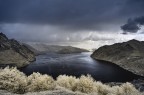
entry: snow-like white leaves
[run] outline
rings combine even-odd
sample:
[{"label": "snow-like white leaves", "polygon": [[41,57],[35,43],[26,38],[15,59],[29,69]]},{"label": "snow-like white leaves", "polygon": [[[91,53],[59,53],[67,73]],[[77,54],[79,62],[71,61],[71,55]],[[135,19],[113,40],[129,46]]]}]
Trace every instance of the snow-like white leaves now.
[{"label": "snow-like white leaves", "polygon": [[52,90],[54,89],[56,85],[55,86],[55,82],[54,79],[50,76],[46,75],[42,75],[39,73],[34,73],[31,75],[27,77],[26,75],[15,68],[10,68],[8,67],[4,69],[0,69],[0,89],[8,90],[8,91],[16,93],[34,92],[37,91]]},{"label": "snow-like white leaves", "polygon": [[55,87],[56,86],[55,83],[54,79],[50,76],[46,75],[42,75],[39,73],[34,73],[29,76],[28,77],[28,91],[33,92],[38,91],[53,90]]},{"label": "snow-like white leaves", "polygon": [[26,91],[27,83],[27,77],[24,75],[26,74],[24,74],[15,68],[11,68],[7,67],[5,69],[1,69],[0,72],[0,89],[5,89],[12,92],[17,93],[24,93]]},{"label": "snow-like white leaves", "polygon": [[43,91],[48,91],[48,90],[52,91],[56,91],[59,89],[57,89],[58,87],[63,89],[67,89],[64,91],[77,92],[84,93],[90,95],[140,95],[139,93],[131,83],[125,83],[119,86],[112,86],[106,85],[100,82],[96,81],[89,75],[85,76],[83,74],[80,78],[72,77],[74,76],[61,75],[57,77],[57,80],[54,80],[51,76],[44,74],[46,75],[43,75],[39,73],[34,73],[29,76],[26,76],[26,75],[15,68],[11,68],[7,67],[8,68],[0,69],[0,89],[5,90],[16,93],[36,92]]},{"label": "snow-like white leaves", "polygon": [[86,76],[82,75],[79,79],[76,85],[76,89],[74,90],[79,91],[84,93],[88,93],[95,92],[96,91],[94,85],[95,82],[93,78],[89,75]]},{"label": "snow-like white leaves", "polygon": [[62,86],[60,87],[64,87],[70,90],[74,91],[74,90],[76,87],[77,81],[78,83],[78,79],[75,78],[77,77],[63,75],[59,75],[61,76],[58,76],[56,81],[57,85]]}]

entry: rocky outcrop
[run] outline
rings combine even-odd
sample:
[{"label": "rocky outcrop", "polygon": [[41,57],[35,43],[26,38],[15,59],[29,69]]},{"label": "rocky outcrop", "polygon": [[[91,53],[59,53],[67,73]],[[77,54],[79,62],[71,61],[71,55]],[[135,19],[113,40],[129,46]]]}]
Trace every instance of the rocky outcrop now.
[{"label": "rocky outcrop", "polygon": [[138,75],[144,76],[144,43],[143,41],[131,40],[130,41],[121,43],[118,43],[111,45],[108,46],[108,45],[101,47],[94,52],[91,56],[93,58],[98,60],[102,60],[111,62],[118,65],[123,68],[134,73]]},{"label": "rocky outcrop", "polygon": [[33,52],[24,45],[19,43],[19,42],[13,39],[8,39],[5,34],[1,33],[0,34],[0,65],[3,66],[9,65],[12,66],[17,66],[18,68],[21,67],[28,65],[29,63],[35,60],[35,56]]}]

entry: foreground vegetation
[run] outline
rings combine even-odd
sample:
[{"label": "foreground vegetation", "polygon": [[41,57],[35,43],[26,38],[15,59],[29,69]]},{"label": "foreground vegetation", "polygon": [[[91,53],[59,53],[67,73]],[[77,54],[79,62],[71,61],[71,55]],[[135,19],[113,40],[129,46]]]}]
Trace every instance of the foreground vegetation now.
[{"label": "foreground vegetation", "polygon": [[[78,78],[71,76],[62,75],[58,76],[56,80],[54,80],[51,76],[44,74],[46,75],[43,75],[39,73],[34,73],[29,76],[26,76],[26,75],[15,68],[11,68],[7,67],[3,69],[0,69],[0,89],[2,90],[6,90],[15,93],[20,93],[20,94],[30,92],[50,91],[58,90],[56,89],[59,88],[65,89],[73,93],[73,92],[86,94],[97,95],[140,95],[139,91],[135,89],[135,88],[132,84],[128,83],[125,83],[119,86],[111,86],[103,84],[100,82],[96,81],[89,75],[85,76],[83,75],[79,78]],[[62,95],[64,95],[63,93]]]}]

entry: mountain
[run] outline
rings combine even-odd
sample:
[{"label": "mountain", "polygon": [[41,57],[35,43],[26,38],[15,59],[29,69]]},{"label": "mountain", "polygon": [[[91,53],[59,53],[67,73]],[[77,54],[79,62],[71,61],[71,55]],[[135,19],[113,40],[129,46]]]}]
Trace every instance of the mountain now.
[{"label": "mountain", "polygon": [[60,54],[66,54],[77,53],[86,52],[90,52],[87,50],[83,49],[70,46],[62,46],[62,49],[57,52]]},{"label": "mountain", "polygon": [[31,46],[25,43],[22,44],[24,45],[29,49],[36,55],[40,55],[38,54],[42,53]]},{"label": "mountain", "polygon": [[39,43],[34,43],[32,44],[27,44],[27,46],[31,48],[28,49],[30,49],[37,54],[49,53],[53,53],[66,54],[75,53],[88,52],[88,50],[83,49],[70,46],[62,46],[54,45],[50,45]]},{"label": "mountain", "polygon": [[100,49],[95,50],[91,56],[93,58],[98,60],[102,60],[111,62],[118,65],[123,68],[134,73],[138,75],[144,76],[144,43],[143,41],[139,41],[132,39],[134,40],[127,41],[129,42],[117,43],[112,45],[108,45],[98,48]]},{"label": "mountain", "polygon": [[23,67],[27,65],[31,62],[35,60],[35,56],[33,52],[29,49],[28,48],[28,47],[24,45],[13,39],[8,39],[5,34],[1,33],[0,34],[0,65],[3,66],[9,65],[12,66],[17,66],[18,68]]}]

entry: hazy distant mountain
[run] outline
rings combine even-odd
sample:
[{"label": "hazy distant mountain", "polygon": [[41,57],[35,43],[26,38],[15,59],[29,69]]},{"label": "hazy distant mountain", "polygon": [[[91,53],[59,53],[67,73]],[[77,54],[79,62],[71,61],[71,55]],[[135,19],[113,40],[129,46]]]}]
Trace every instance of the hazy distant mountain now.
[{"label": "hazy distant mountain", "polygon": [[44,44],[38,43],[35,43],[31,44],[27,44],[27,45],[29,48],[30,49],[37,54],[44,53],[57,53],[64,54],[75,53],[88,52],[88,50],[83,49],[70,46],[65,46],[51,45]]},{"label": "hazy distant mountain", "polygon": [[140,75],[144,76],[144,43],[143,41],[131,40],[130,41],[121,43],[118,43],[111,45],[108,46],[108,45],[101,47],[94,52],[91,56],[96,59],[101,60],[103,60],[111,62],[116,64],[123,68],[139,75]]},{"label": "hazy distant mountain", "polygon": [[0,65],[13,65],[18,67],[22,67],[28,65],[30,62],[35,60],[35,56],[33,52],[24,45],[21,44],[17,41],[13,39],[8,39],[5,34],[1,33],[0,34]]}]

